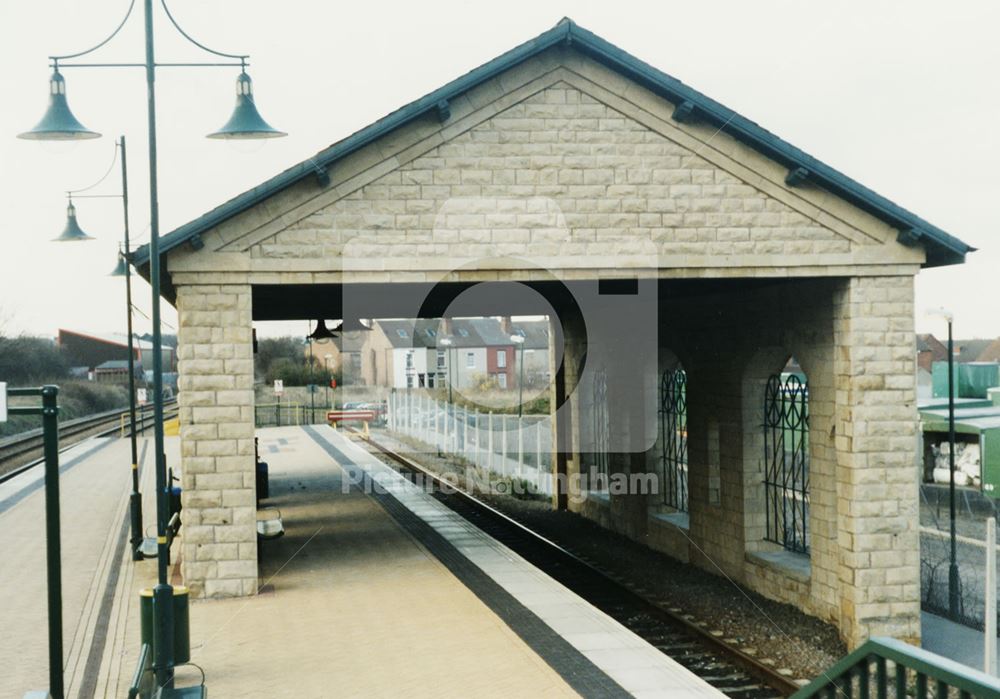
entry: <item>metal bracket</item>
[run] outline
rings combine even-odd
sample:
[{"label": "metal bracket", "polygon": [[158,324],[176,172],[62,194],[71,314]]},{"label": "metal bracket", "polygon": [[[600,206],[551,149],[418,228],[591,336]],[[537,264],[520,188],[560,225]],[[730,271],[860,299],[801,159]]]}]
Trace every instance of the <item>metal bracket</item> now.
[{"label": "metal bracket", "polygon": [[694,103],[690,101],[684,101],[676,106],[672,115],[673,120],[682,123],[688,123],[693,120],[695,109]]},{"label": "metal bracket", "polygon": [[328,169],[324,166],[316,165],[314,169],[317,183],[319,186],[324,188],[329,186],[331,182],[331,178]]},{"label": "metal bracket", "polygon": [[917,245],[921,240],[923,236],[922,232],[915,228],[900,230],[897,234],[897,242],[909,247]]},{"label": "metal bracket", "polygon": [[448,120],[451,116],[450,102],[445,99],[438,102],[436,106],[436,112],[438,121],[442,123]]},{"label": "metal bracket", "polygon": [[189,247],[195,251],[201,250],[205,246],[204,242],[200,234],[196,234],[188,240]]},{"label": "metal bracket", "polygon": [[807,181],[811,174],[809,170],[803,167],[800,167],[789,170],[784,182],[787,186],[794,187],[801,185]]}]

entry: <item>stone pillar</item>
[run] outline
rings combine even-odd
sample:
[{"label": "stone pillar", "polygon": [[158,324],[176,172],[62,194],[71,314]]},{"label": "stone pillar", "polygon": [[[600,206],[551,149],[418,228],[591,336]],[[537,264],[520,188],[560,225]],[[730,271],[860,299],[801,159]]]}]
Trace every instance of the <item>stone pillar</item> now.
[{"label": "stone pillar", "polygon": [[[550,374],[553,378],[550,385],[550,409],[552,436],[552,469],[555,479],[552,500],[553,508],[578,510],[582,503],[579,478],[582,471],[580,448],[581,411],[582,407],[581,392],[587,389],[580,382],[583,359],[587,345],[586,330],[580,319],[566,318],[558,330],[559,318],[549,317],[549,358]],[[560,350],[555,344],[562,338],[562,367],[557,366],[556,358]]]},{"label": "stone pillar", "polygon": [[871,635],[885,635],[917,642],[920,636],[919,528],[918,507],[919,471],[917,467],[913,309],[913,281],[911,276],[851,278],[836,295],[834,312],[836,404],[834,409],[839,550],[840,631],[850,647],[856,647]]},{"label": "stone pillar", "polygon": [[257,559],[255,490],[253,366],[251,316],[251,285],[180,285],[177,290],[180,424],[183,515],[181,562],[184,581],[195,596],[224,597],[255,594],[257,587]]}]

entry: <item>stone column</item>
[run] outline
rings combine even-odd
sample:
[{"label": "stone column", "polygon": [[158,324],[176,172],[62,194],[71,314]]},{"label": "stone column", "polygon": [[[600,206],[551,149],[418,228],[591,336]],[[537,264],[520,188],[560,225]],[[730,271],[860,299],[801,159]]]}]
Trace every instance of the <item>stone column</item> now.
[{"label": "stone column", "polygon": [[911,276],[851,278],[835,296],[835,437],[839,550],[840,629],[852,649],[872,635],[888,635],[916,643],[920,636],[919,526],[918,509],[919,471],[917,467],[913,309],[913,281]]},{"label": "stone column", "polygon": [[177,287],[180,420],[183,518],[181,559],[183,579],[195,596],[224,597],[255,594],[257,587],[257,558],[255,489],[253,368],[251,314],[251,288],[249,284],[225,285],[196,284]]}]

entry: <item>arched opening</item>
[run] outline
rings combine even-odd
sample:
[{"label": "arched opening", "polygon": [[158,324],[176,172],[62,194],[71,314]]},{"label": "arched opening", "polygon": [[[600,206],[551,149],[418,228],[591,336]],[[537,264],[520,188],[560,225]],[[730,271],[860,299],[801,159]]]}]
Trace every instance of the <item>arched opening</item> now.
[{"label": "arched opening", "polygon": [[765,540],[781,545],[786,550],[805,554],[809,553],[809,394],[807,377],[795,358],[791,357],[780,372],[769,376],[765,389],[763,405],[764,487],[764,500],[766,515]]}]

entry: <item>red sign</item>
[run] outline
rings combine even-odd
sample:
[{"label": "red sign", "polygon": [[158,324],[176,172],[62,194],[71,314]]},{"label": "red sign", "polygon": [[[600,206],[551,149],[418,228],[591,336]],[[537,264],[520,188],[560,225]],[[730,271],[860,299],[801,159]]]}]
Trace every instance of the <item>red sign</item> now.
[{"label": "red sign", "polygon": [[330,387],[335,389],[337,387],[337,383],[336,379],[331,379],[330,382]]}]

